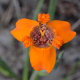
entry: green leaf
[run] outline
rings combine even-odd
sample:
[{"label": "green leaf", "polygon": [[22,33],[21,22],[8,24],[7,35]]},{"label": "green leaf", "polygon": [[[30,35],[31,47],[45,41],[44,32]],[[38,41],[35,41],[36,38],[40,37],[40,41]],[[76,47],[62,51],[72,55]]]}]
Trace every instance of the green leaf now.
[{"label": "green leaf", "polygon": [[39,76],[47,76],[49,74],[43,71],[44,70],[40,71],[36,71],[34,70],[29,80],[38,80]]},{"label": "green leaf", "polygon": [[56,60],[55,66],[54,66],[53,70],[56,70],[58,68],[59,64],[59,60]]},{"label": "green leaf", "polygon": [[52,69],[55,70],[58,68],[59,64],[59,60],[61,60],[63,56],[64,52],[65,51],[61,51],[58,56],[58,60],[57,58],[54,68]]},{"label": "green leaf", "polygon": [[19,79],[16,75],[5,62],[0,58],[0,68],[1,72],[5,75],[9,75],[7,74],[9,73],[11,77],[15,78],[17,80]]},{"label": "green leaf", "polygon": [[61,51],[58,56],[58,60],[61,60],[63,56],[64,52],[65,51]]},{"label": "green leaf", "polygon": [[9,72],[4,69],[4,68],[0,66],[0,71],[4,76],[9,77],[11,76]]},{"label": "green leaf", "polygon": [[50,20],[51,22],[54,18],[56,8],[57,0],[50,0],[48,11],[48,12],[50,15]]},{"label": "green leaf", "polygon": [[38,74],[40,76],[48,76],[48,73],[41,71],[39,71]]},{"label": "green leaf", "polygon": [[38,71],[33,70],[32,74],[29,80],[37,80],[38,76],[39,78]]},{"label": "green leaf", "polygon": [[37,17],[39,13],[41,8],[44,1],[45,0],[39,0],[38,4],[33,17],[33,20],[37,20]]}]

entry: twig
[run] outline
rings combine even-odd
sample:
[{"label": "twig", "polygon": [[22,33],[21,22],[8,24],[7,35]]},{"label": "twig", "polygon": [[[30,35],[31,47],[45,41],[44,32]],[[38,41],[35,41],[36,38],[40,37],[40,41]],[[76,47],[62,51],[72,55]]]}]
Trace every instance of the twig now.
[{"label": "twig", "polygon": [[4,13],[1,18],[1,24],[0,24],[1,26],[4,22],[5,25],[9,24],[10,21],[12,17],[14,9],[13,8],[12,2],[11,2],[7,9]]},{"label": "twig", "polygon": [[13,8],[13,4],[11,3],[10,7],[7,13],[7,15],[5,19],[5,25],[8,25],[10,21],[12,18],[14,9]]},{"label": "twig", "polygon": [[21,11],[22,9],[22,17],[26,18],[27,10],[27,0],[23,0],[21,1],[23,5]]},{"label": "twig", "polygon": [[0,18],[3,14],[3,9],[1,3],[0,4]]},{"label": "twig", "polygon": [[80,23],[80,19],[73,24],[71,29],[74,30],[78,27],[79,27]]},{"label": "twig", "polygon": [[68,75],[63,79],[61,80],[68,80],[69,77],[73,74],[76,69],[77,66],[80,65],[80,62],[77,62],[72,69]]},{"label": "twig", "polygon": [[21,13],[21,11],[18,0],[12,0],[16,13],[16,15],[18,19],[22,18]]}]

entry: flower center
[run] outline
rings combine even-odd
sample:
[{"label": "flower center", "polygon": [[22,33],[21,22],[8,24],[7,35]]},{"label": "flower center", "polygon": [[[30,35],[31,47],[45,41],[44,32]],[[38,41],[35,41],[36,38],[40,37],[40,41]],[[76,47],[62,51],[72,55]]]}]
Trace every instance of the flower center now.
[{"label": "flower center", "polygon": [[30,34],[31,39],[32,38],[34,45],[35,46],[40,48],[41,46],[41,48],[48,47],[52,45],[52,42],[55,37],[55,33],[54,33],[52,28],[47,26],[47,22],[46,24],[39,23],[39,26],[34,27]]}]

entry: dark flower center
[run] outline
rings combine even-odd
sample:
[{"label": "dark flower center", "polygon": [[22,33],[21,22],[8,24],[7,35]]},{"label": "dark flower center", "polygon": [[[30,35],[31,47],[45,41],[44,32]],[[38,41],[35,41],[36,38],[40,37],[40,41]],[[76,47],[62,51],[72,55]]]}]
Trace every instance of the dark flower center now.
[{"label": "dark flower center", "polygon": [[55,33],[54,33],[52,28],[47,26],[47,24],[43,24],[39,23],[39,26],[34,27],[30,34],[30,36],[33,40],[34,46],[38,47],[41,48],[39,47],[43,48],[48,47],[52,45],[52,42],[55,36]]}]

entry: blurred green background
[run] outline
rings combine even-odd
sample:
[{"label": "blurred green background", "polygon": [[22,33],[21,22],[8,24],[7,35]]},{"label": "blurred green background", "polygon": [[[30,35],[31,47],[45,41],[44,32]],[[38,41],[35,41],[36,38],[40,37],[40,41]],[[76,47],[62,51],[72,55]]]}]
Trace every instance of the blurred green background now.
[{"label": "blurred green background", "polygon": [[[80,0],[0,0],[0,80],[80,80]],[[62,20],[70,22],[72,26],[72,30],[77,32],[77,33],[74,39],[68,43],[63,45],[60,49],[61,50],[57,50],[57,55],[59,59],[60,57],[59,61],[57,60],[55,68],[53,69],[51,73],[47,74],[46,71],[39,71],[41,72],[34,71],[29,62],[28,55],[27,57],[26,50],[21,42],[17,41],[10,33],[11,30],[15,28],[15,24],[18,19],[25,18],[36,20],[37,20],[37,17],[38,13],[49,13],[51,18],[49,19],[52,20]],[[64,49],[64,55],[63,52],[61,54],[60,52],[63,51]],[[26,69],[27,71],[24,70]],[[62,56],[63,54],[63,58]],[[28,53],[28,50],[27,51]],[[25,64],[26,63],[28,64]]]}]

